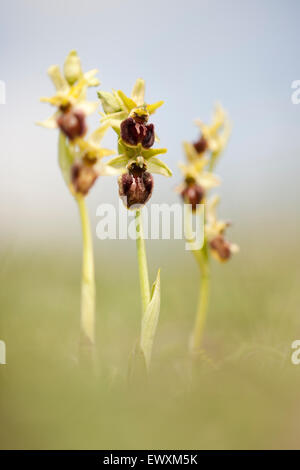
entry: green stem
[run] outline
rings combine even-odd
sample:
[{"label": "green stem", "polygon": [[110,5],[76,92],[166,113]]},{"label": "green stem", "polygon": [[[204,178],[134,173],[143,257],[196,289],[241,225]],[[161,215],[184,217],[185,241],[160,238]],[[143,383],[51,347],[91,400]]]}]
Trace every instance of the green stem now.
[{"label": "green stem", "polygon": [[209,299],[210,285],[209,261],[207,256],[206,247],[205,245],[202,250],[201,263],[199,261],[199,265],[201,273],[199,291],[199,297],[197,310],[194,328],[191,339],[190,348],[191,353],[198,353],[201,349],[201,345],[206,319]]},{"label": "green stem", "polygon": [[[201,275],[199,287],[199,297],[195,323],[189,346],[191,353],[199,352],[200,350],[203,333],[204,330],[207,312],[210,286],[209,263],[209,258],[207,242],[205,239],[202,249],[192,250],[192,251],[200,270]],[[190,241],[192,232],[191,225],[190,214],[186,214],[189,215],[185,219],[185,234]]]},{"label": "green stem", "polygon": [[142,221],[141,210],[136,210],[135,218],[136,222],[136,229],[137,239],[136,237],[137,254],[139,270],[140,285],[141,297],[143,311],[143,315],[144,315],[148,305],[150,301],[150,291],[149,282],[145,244],[142,225]]},{"label": "green stem", "polygon": [[82,268],[81,300],[81,318],[80,322],[81,328],[81,338],[80,342],[81,350],[88,349],[92,355],[95,342],[95,282],[94,269],[93,248],[92,237],[88,213],[84,197],[78,193],[75,197],[78,204],[82,228],[83,249]]}]

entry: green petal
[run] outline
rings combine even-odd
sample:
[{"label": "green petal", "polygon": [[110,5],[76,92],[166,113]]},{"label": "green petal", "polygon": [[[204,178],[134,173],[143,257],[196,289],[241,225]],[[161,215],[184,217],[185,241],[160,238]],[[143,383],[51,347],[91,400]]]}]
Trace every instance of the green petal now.
[{"label": "green petal", "polygon": [[171,177],[172,176],[172,172],[166,164],[162,161],[155,157],[151,157],[147,162],[147,169],[150,173],[154,173],[162,175],[167,177]]},{"label": "green petal", "polygon": [[137,107],[137,105],[132,99],[128,97],[120,90],[117,91],[118,95],[121,99],[128,111],[129,112],[133,109]]},{"label": "green petal", "polygon": [[113,93],[102,91],[98,91],[98,96],[101,101],[102,106],[105,113],[108,114],[118,112],[121,110],[120,105],[118,101],[115,97]]},{"label": "green petal", "polygon": [[147,105],[147,109],[149,113],[149,114],[153,114],[156,110],[157,109],[164,104],[164,101],[159,101],[150,105]]},{"label": "green petal", "polygon": [[167,150],[166,148],[153,148],[146,150],[147,149],[142,149],[141,153],[142,155],[146,160],[152,157],[157,155],[164,154],[168,151]]},{"label": "green petal", "polygon": [[63,133],[59,132],[59,143],[58,150],[59,164],[65,181],[68,186],[69,186],[70,182],[70,177],[71,167],[73,163],[74,159],[74,157],[66,138]]},{"label": "green petal", "polygon": [[160,270],[158,270],[157,277],[155,282],[152,288],[151,299],[142,320],[140,346],[145,358],[146,363],[148,370],[150,365],[152,350],[154,338],[158,322],[160,310]]}]

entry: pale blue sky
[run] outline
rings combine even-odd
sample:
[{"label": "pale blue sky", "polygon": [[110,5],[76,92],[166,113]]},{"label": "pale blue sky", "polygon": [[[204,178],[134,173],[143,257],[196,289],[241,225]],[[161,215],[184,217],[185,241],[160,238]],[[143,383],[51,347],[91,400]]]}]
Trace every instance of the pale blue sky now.
[{"label": "pale blue sky", "polygon": [[[51,235],[58,233],[53,221],[64,222],[67,232],[76,225],[73,203],[62,182],[56,160],[57,133],[39,128],[32,123],[47,117],[51,111],[49,106],[39,103],[39,96],[52,94],[52,87],[46,73],[48,66],[55,63],[62,64],[69,49],[78,49],[85,69],[98,67],[102,89],[120,88],[129,93],[136,78],[143,77],[147,84],[147,102],[165,99],[165,106],[153,117],[162,145],[170,149],[165,159],[175,172],[172,180],[156,177],[155,202],[177,200],[172,191],[180,179],[176,161],[182,158],[181,140],[195,138],[198,134],[192,120],[197,117],[209,120],[215,100],[220,100],[227,109],[234,125],[231,141],[217,170],[224,182],[222,188],[224,217],[253,221],[257,209],[265,221],[276,219],[278,209],[289,208],[296,211],[299,197],[300,107],[291,103],[291,82],[300,78],[300,59],[298,50],[300,42],[300,2],[296,0],[188,0],[184,2],[164,0],[148,2],[134,0],[86,1],[70,0],[14,0],[1,4],[0,27],[1,61],[0,77],[7,85],[7,104],[0,105],[1,131],[0,209],[2,234],[32,232],[32,227]],[[92,222],[96,223],[95,208],[98,203],[118,200],[115,180],[101,179],[90,197]],[[113,134],[105,142],[113,147],[115,140]],[[97,96],[94,89],[89,96]]]}]

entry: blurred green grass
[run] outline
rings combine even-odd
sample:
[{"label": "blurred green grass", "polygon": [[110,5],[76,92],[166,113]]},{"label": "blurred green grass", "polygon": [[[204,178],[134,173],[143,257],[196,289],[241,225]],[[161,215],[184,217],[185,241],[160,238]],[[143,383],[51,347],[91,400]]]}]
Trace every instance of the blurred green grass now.
[{"label": "blurred green grass", "polygon": [[299,301],[300,270],[297,243],[284,244],[279,240],[257,245],[249,240],[242,240],[242,252],[227,265],[213,265],[213,289],[204,342],[207,357],[194,364],[193,381],[186,350],[189,335],[193,324],[199,278],[193,256],[184,251],[181,243],[148,242],[148,254],[152,280],[159,265],[162,269],[162,302],[160,320],[155,343],[151,376],[147,384],[128,384],[126,379],[128,359],[139,333],[140,305],[136,260],[133,242],[100,242],[96,243],[97,287],[97,377],[92,377],[89,371],[80,369],[77,360],[79,328],[80,272],[80,252],[67,247],[61,249],[34,247],[24,249],[8,248],[0,253],[0,339],[5,340],[7,348],[7,365],[0,367],[0,447],[4,449],[92,448],[105,449],[204,449],[299,448],[299,404],[300,366],[291,365],[291,342],[300,338]]}]

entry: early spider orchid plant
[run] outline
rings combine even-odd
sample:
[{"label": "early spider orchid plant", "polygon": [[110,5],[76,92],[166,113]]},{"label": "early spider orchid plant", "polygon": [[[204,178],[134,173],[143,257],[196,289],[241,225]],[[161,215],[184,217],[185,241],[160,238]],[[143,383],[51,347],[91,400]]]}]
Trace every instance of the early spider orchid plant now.
[{"label": "early spider orchid plant", "polygon": [[[216,206],[219,201],[219,197],[215,196],[209,201],[207,201],[208,190],[219,185],[220,181],[213,171],[220,155],[226,146],[231,132],[231,127],[227,115],[221,106],[217,104],[211,125],[208,125],[197,119],[196,124],[200,127],[201,135],[197,142],[193,143],[184,142],[183,146],[187,160],[187,164],[180,164],[184,179],[183,183],[177,188],[184,202],[190,205],[192,212],[196,214],[200,203],[205,205],[204,228],[204,242],[202,248],[192,251],[199,266],[200,274],[199,299],[194,328],[190,340],[190,351],[192,355],[201,353],[201,346],[208,306],[210,287],[210,255],[222,262],[229,260],[232,254],[238,251],[237,245],[229,243],[225,238],[225,231],[229,223],[217,220],[216,213]],[[188,228],[185,233],[190,233]]]},{"label": "early spider orchid plant", "polygon": [[41,102],[46,102],[57,108],[54,114],[48,119],[38,124],[50,129],[59,128],[58,158],[63,177],[71,193],[78,205],[82,227],[83,249],[81,296],[81,313],[80,356],[93,358],[95,341],[95,289],[94,266],[92,239],[89,218],[85,202],[85,198],[100,174],[107,174],[107,169],[101,160],[106,156],[114,154],[116,152],[100,147],[100,142],[109,126],[107,123],[102,126],[86,137],[87,131],[86,116],[97,111],[98,103],[86,101],[87,89],[99,85],[99,80],[95,77],[97,70],[92,70],[86,73],[82,72],[81,63],[76,51],[71,51],[65,61],[62,75],[59,66],[54,65],[47,70],[56,90],[55,95],[49,98],[41,98]]},{"label": "early spider orchid plant", "polygon": [[141,211],[143,207],[151,197],[154,183],[152,173],[156,173],[168,177],[172,175],[171,171],[165,163],[156,157],[167,152],[166,148],[152,148],[156,139],[154,125],[148,122],[150,117],[164,102],[160,101],[149,105],[144,102],[145,85],[144,80],[138,79],[133,88],[131,97],[126,96],[122,91],[104,92],[97,92],[103,106],[102,124],[109,123],[118,136],[118,151],[119,155],[108,162],[107,166],[120,173],[118,181],[119,187],[119,194],[126,208],[135,211],[137,253],[139,270],[142,310],[141,331],[138,352],[142,354],[147,370],[150,366],[153,342],[158,321],[160,308],[160,270],[150,291],[147,261],[143,232]]}]

